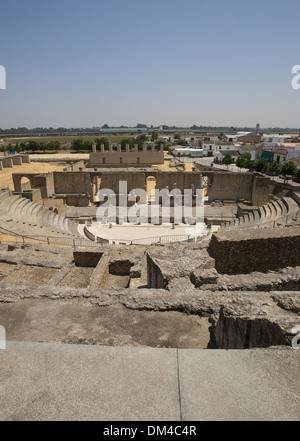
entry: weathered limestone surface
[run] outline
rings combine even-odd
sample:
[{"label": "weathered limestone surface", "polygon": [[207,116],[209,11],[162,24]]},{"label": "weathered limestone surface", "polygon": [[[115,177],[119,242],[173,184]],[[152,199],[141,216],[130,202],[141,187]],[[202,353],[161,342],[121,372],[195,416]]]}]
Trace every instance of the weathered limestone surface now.
[{"label": "weathered limestone surface", "polygon": [[300,266],[300,227],[288,227],[290,228],[262,229],[258,229],[254,230],[250,229],[219,232],[213,235],[209,248],[210,254],[215,258],[217,272],[225,274],[232,274],[249,273],[253,271],[265,272],[271,270],[275,270],[290,266]]},{"label": "weathered limestone surface", "polygon": [[66,261],[63,257],[59,255],[47,256],[49,258],[46,258],[42,255],[40,259],[37,253],[36,257],[29,256],[29,252],[25,250],[19,250],[14,252],[4,251],[0,251],[0,262],[5,262],[17,265],[20,264],[35,266],[45,267],[52,268],[61,268],[66,265]]},{"label": "weathered limestone surface", "polygon": [[[0,246],[0,312],[2,303],[21,303],[27,300],[41,300],[66,302],[71,306],[81,300],[97,307],[124,307],[130,310],[143,311],[173,311],[210,318],[211,331],[219,348],[245,348],[290,345],[294,334],[293,328],[299,324],[300,310],[300,267],[289,267],[264,274],[256,272],[245,275],[226,275],[216,272],[215,261],[207,252],[206,247],[198,244],[178,245],[168,246],[155,246],[147,248],[148,270],[148,282],[162,286],[165,289],[134,289],[103,289],[105,277],[109,275],[109,269],[115,273],[125,272],[130,277],[134,268],[134,275],[140,276],[139,268],[145,270],[145,249],[140,247],[106,251],[93,271],[86,276],[84,272],[88,269],[75,266],[72,253],[57,247],[35,246]],[[30,268],[30,265],[44,266],[47,271],[58,269],[51,278],[40,283],[31,277],[27,279],[27,284],[8,284],[17,268]],[[74,277],[86,277],[86,284],[64,283],[74,272]]]},{"label": "weathered limestone surface", "polygon": [[[191,281],[197,286],[201,286],[201,289],[208,289],[213,291],[217,290],[238,291],[242,290],[245,291],[255,291],[294,290],[300,290],[300,267],[289,267],[276,271],[270,271],[263,274],[258,272],[254,272],[249,274],[237,275],[217,274],[216,280],[208,279],[201,285],[197,278],[194,280],[191,276]],[[201,278],[201,270],[200,273]]]},{"label": "weathered limestone surface", "polygon": [[[198,246],[194,246],[176,245],[178,246],[160,247],[150,247],[147,251],[148,283],[149,288],[161,288],[170,289],[171,286],[175,286],[176,282],[183,283],[183,279],[189,278],[192,271],[201,267],[202,269],[207,271],[214,268],[214,260],[207,253],[206,249],[202,249]],[[190,290],[194,287],[190,282]]]},{"label": "weathered limestone surface", "polygon": [[173,247],[153,247],[147,250],[148,280],[148,285],[150,288],[163,289],[174,291],[183,289],[190,290],[197,288],[203,290],[222,291],[220,290],[233,291],[249,291],[300,290],[300,266],[290,267],[264,273],[256,271],[249,274],[222,274],[218,273],[215,267],[215,261],[205,250],[181,245],[177,250]]},{"label": "weathered limestone surface", "polygon": [[171,292],[164,290],[141,289],[137,290],[104,290],[76,289],[57,287],[48,287],[18,286],[14,287],[5,285],[0,285],[0,302],[11,303],[27,299],[43,299],[77,301],[75,299],[83,299],[101,307],[121,304],[130,309],[139,310],[168,311],[180,311],[190,314],[196,314],[210,317],[217,344],[220,348],[239,348],[262,347],[281,345],[290,345],[294,335],[292,331],[295,326],[299,324],[300,308],[300,292],[232,292],[230,296],[225,291],[213,293],[209,291]]}]

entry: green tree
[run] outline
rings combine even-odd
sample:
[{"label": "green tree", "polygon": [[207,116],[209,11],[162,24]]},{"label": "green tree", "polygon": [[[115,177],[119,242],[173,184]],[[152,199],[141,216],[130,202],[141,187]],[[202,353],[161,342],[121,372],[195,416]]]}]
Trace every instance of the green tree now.
[{"label": "green tree", "polygon": [[227,154],[223,157],[222,162],[223,164],[227,165],[227,170],[228,168],[228,166],[234,162],[234,160],[231,155]]},{"label": "green tree", "polygon": [[249,160],[248,162],[247,160],[246,167],[247,168],[250,170],[254,170],[255,168],[255,161],[251,160]]},{"label": "green tree", "polygon": [[281,172],[284,176],[289,175],[294,176],[297,172],[297,168],[294,162],[292,161],[287,161],[282,167]]},{"label": "green tree", "polygon": [[174,136],[174,140],[180,140],[181,139],[181,135],[179,133],[175,133]]},{"label": "green tree", "polygon": [[92,150],[92,146],[93,142],[90,140],[84,140],[83,143],[83,150],[91,151]]},{"label": "green tree", "polygon": [[157,131],[153,131],[151,134],[151,141],[153,142],[157,140],[158,138],[158,133]]},{"label": "green tree", "polygon": [[126,149],[126,145],[130,145],[129,146],[130,149],[134,147],[134,139],[132,138],[123,138],[120,143],[121,143],[121,150],[125,151]]},{"label": "green tree", "polygon": [[281,167],[279,163],[275,161],[275,162],[272,163],[269,167],[269,171],[272,173],[280,173],[281,169]]},{"label": "green tree", "polygon": [[78,151],[83,150],[83,140],[79,138],[75,139],[73,139],[71,144],[71,148],[74,150]]},{"label": "green tree", "polygon": [[248,164],[251,159],[251,153],[247,152],[244,152],[241,156],[237,158],[236,163],[236,165],[240,168],[248,168]]},{"label": "green tree", "polygon": [[15,144],[14,150],[18,153],[22,152],[21,151],[21,147],[18,142]]},{"label": "green tree", "polygon": [[27,150],[32,151],[37,151],[41,148],[40,147],[39,143],[33,140],[29,140],[27,144]]},{"label": "green tree", "polygon": [[59,150],[59,149],[61,145],[60,141],[56,140],[57,141],[52,141],[47,144],[47,149],[50,150],[56,151]]},{"label": "green tree", "polygon": [[163,146],[163,149],[164,151],[167,146],[166,142],[162,140],[158,140],[155,144],[155,148],[156,150],[160,150],[161,146]]},{"label": "green tree", "polygon": [[39,143],[39,150],[44,151],[48,149],[48,144],[45,143],[47,142],[42,141],[40,142]]},{"label": "green tree", "polygon": [[143,142],[147,141],[147,139],[148,139],[146,134],[142,134],[140,135],[135,139],[141,140]]},{"label": "green tree", "polygon": [[108,150],[109,148],[109,139],[105,137],[101,137],[99,138],[95,138],[94,141],[96,144],[97,151],[98,150],[100,150],[101,143],[102,144],[104,145],[104,149]]},{"label": "green tree", "polygon": [[263,159],[259,159],[256,163],[255,166],[255,170],[259,172],[264,172],[268,170],[268,164],[267,160]]}]

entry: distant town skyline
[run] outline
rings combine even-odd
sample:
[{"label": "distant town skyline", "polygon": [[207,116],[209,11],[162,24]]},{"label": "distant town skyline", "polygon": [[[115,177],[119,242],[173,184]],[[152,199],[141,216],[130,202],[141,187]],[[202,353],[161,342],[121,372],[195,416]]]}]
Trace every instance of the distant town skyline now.
[{"label": "distant town skyline", "polygon": [[299,17],[300,5],[299,0],[208,0],[88,0],[84,2],[77,0],[2,0],[0,37],[1,41],[0,63],[6,70],[6,90],[0,90],[0,128],[23,127],[88,127],[101,126],[106,123],[111,126],[134,126],[138,123],[156,126],[163,124],[180,127],[203,126],[220,127],[255,127],[258,122],[263,127],[300,128],[300,91],[292,88],[293,66],[300,65],[299,43],[300,39]]}]

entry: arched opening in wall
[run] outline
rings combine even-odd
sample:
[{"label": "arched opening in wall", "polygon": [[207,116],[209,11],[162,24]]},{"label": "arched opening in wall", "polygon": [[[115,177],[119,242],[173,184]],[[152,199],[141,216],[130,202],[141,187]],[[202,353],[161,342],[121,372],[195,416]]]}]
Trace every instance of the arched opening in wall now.
[{"label": "arched opening in wall", "polygon": [[96,196],[98,194],[100,186],[100,178],[98,176],[94,176],[92,180],[93,188],[93,194]]},{"label": "arched opening in wall", "polygon": [[30,190],[31,188],[31,184],[30,180],[26,177],[25,176],[21,178],[21,180],[20,184],[21,190],[22,192],[26,190]]},{"label": "arched opening in wall", "polygon": [[203,176],[203,196],[208,199],[209,193],[208,195],[209,191],[209,177],[207,176]]},{"label": "arched opening in wall", "polygon": [[146,180],[146,189],[148,201],[152,201],[155,200],[156,179],[154,176],[148,176]]}]

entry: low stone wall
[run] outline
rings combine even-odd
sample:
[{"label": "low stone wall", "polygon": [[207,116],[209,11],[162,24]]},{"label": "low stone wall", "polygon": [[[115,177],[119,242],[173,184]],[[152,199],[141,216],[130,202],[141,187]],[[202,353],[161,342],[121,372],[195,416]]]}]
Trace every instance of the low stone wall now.
[{"label": "low stone wall", "polygon": [[163,289],[165,288],[166,283],[164,279],[164,277],[161,270],[148,253],[147,254],[147,278],[148,288]]},{"label": "low stone wall", "polygon": [[300,227],[288,227],[290,228],[264,229],[251,229],[228,231],[223,231],[213,235],[208,250],[211,256],[215,258],[215,267],[218,272],[222,274],[246,274],[255,271],[261,272],[274,271],[289,266],[294,267],[300,265]]}]

